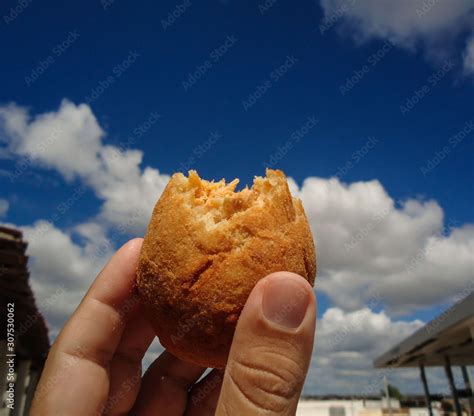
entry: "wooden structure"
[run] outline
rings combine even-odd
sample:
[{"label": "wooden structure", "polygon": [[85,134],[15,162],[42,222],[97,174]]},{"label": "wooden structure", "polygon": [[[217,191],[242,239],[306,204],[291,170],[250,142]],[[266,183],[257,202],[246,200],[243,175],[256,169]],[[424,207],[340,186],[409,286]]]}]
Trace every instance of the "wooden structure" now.
[{"label": "wooden structure", "polygon": [[[27,266],[28,258],[26,254],[27,243],[23,241],[22,231],[0,226],[0,307],[2,312],[0,316],[0,350],[2,358],[0,365],[0,415],[21,416],[28,414],[35,389],[49,349],[49,338],[45,320],[37,308],[33,293],[29,284],[29,274]],[[14,400],[14,409],[9,408],[8,391],[11,387],[11,380],[13,380]],[[13,359],[14,365],[12,369],[8,363],[9,358]],[[14,329],[10,326],[7,331],[7,319],[10,324],[13,320]],[[11,342],[13,337],[13,350],[11,344],[7,344],[7,340]]]}]

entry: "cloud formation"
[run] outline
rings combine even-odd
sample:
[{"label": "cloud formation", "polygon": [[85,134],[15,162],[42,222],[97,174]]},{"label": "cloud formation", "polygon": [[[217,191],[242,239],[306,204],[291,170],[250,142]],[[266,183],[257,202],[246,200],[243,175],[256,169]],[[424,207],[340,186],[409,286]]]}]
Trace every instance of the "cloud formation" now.
[{"label": "cloud formation", "polygon": [[[45,315],[53,339],[78,305],[89,287],[96,276],[115,251],[101,231],[91,231],[92,226],[86,224],[79,226],[75,230],[65,231],[58,229],[51,223],[40,219],[30,226],[20,227],[28,244],[28,249],[27,253],[30,257],[29,266],[31,272],[30,283],[37,299],[39,308]],[[79,238],[83,243],[74,242]]]},{"label": "cloud formation", "polygon": [[[99,215],[100,219],[114,226],[127,226],[131,232],[143,232],[146,226],[156,199],[168,181],[169,176],[161,174],[158,170],[150,167],[141,168],[143,152],[130,147],[138,138],[133,136],[120,146],[105,145],[103,141],[106,134],[87,104],[76,105],[68,100],[63,100],[58,110],[45,113],[32,117],[27,109],[14,104],[0,107],[0,140],[6,144],[6,150],[15,156],[26,158],[27,163],[58,171],[68,182],[78,179],[90,187],[103,202]],[[146,126],[150,126],[158,120],[159,116],[150,113]],[[138,131],[145,131],[142,125]]]},{"label": "cloud formation", "polygon": [[[364,308],[351,312],[344,312],[341,308],[334,307],[328,309],[318,321],[316,341],[308,381],[305,387],[305,393],[316,392],[321,395],[336,392],[357,395],[377,395],[382,387],[382,375],[373,369],[372,360],[386,351],[394,345],[420,328],[424,324],[419,320],[413,320],[408,322],[391,320],[384,312],[373,312],[368,308]],[[403,378],[414,378],[408,387],[404,382],[406,390],[412,388],[416,391],[421,390],[417,374],[413,377],[412,371],[404,372],[396,371],[388,378],[396,384]],[[323,378],[325,383],[320,383]]]},{"label": "cloud formation", "polygon": [[[381,299],[374,298],[368,306],[348,313],[339,307],[332,307],[326,311],[318,322],[317,336],[310,373],[305,388],[305,394],[323,394],[337,391],[343,394],[376,394],[382,386],[382,375],[372,368],[373,359],[422,326],[421,320],[401,321],[392,319],[384,312],[375,312],[370,309],[381,305]],[[103,229],[95,223],[84,223],[67,232],[57,229],[52,224],[37,220],[33,226],[21,227],[29,244],[28,252],[32,259],[30,263],[31,273],[31,283],[37,298],[40,309],[45,314],[53,339],[77,306],[97,274],[113,253],[115,247],[104,245],[107,238],[103,233]],[[389,375],[390,381],[416,392],[421,389],[416,371],[397,371]],[[156,340],[144,358],[144,369],[150,364],[163,349]],[[83,238],[83,245],[73,241],[79,237]],[[324,377],[324,383],[319,382]]]},{"label": "cloud formation", "polygon": [[[422,391],[417,372],[412,370],[405,371],[401,370],[380,373],[372,368],[373,359],[422,326],[423,322],[417,319],[405,321],[391,319],[384,311],[376,312],[370,309],[381,305],[381,299],[374,297],[368,306],[348,313],[339,307],[328,308],[318,322],[317,335],[312,364],[305,388],[305,394],[323,394],[337,391],[342,394],[377,394],[382,385],[382,376],[386,374],[391,382],[404,387],[405,391]],[[106,238],[101,227],[94,223],[84,223],[67,232],[58,229],[43,221],[38,221],[32,226],[22,228],[29,243],[28,252],[32,259],[30,263],[32,286],[38,300],[40,310],[45,314],[53,339],[77,306],[96,275],[113,253],[115,247],[104,245]],[[156,340],[144,358],[144,369],[164,350]],[[435,392],[444,388],[444,380],[442,376],[429,378]],[[73,242],[82,236],[83,244]],[[61,255],[51,255],[51,253],[61,253]]]},{"label": "cloud formation", "polygon": [[302,199],[317,243],[319,274],[317,284],[320,290],[326,292],[337,305],[345,310],[353,310],[361,308],[375,296],[381,298],[383,302],[392,312],[407,313],[417,309],[443,303],[472,284],[472,271],[474,267],[474,225],[460,225],[451,219],[445,221],[443,211],[437,202],[409,199],[396,202],[377,180],[346,184],[335,178],[328,179],[311,177],[306,179],[300,189],[293,181],[291,185],[294,194]]},{"label": "cloud formation", "polygon": [[[327,309],[318,325],[318,333],[313,366],[305,391],[322,393],[333,391],[358,394],[363,392],[350,390],[352,385],[379,390],[381,379],[372,369],[372,359],[423,325],[419,320],[404,321],[393,318],[393,313],[401,314],[447,302],[453,296],[472,286],[471,273],[474,268],[474,225],[457,223],[454,219],[445,219],[443,210],[436,201],[413,199],[395,201],[377,180],[347,184],[336,178],[307,177],[301,186],[289,179],[293,194],[302,199],[316,240],[319,260],[317,287],[334,301],[335,307]],[[14,157],[25,158],[29,165],[57,171],[72,185],[79,180],[82,187],[91,189],[101,202],[98,214],[67,230],[60,230],[51,221],[39,220],[22,228],[29,245],[31,280],[39,305],[50,325],[53,338],[79,303],[94,278],[116,249],[120,241],[130,234],[143,233],[154,204],[170,177],[151,167],[142,167],[143,152],[134,148],[134,137],[117,147],[105,144],[106,134],[87,104],[76,105],[64,99],[57,111],[31,116],[26,108],[11,104],[0,108],[0,141],[4,143],[3,151]],[[411,371],[395,376],[404,383],[418,383],[418,376]],[[145,359],[148,364],[162,348],[157,343]],[[0,199],[0,215],[5,214],[9,203]],[[322,374],[325,381],[324,385],[318,382]],[[76,198],[72,203],[80,205],[80,200]]]},{"label": "cloud formation", "polygon": [[324,21],[337,22],[342,33],[349,34],[358,42],[362,42],[372,39],[386,39],[401,47],[412,50],[419,48],[423,50],[429,59],[437,61],[450,57],[460,60],[463,56],[458,51],[454,53],[457,37],[464,37],[472,29],[474,21],[474,3],[463,0],[401,0],[394,2],[390,0],[367,0],[362,2],[354,0],[321,0],[321,4],[324,14]]},{"label": "cloud formation", "polygon": [[[459,225],[452,219],[445,220],[443,211],[436,201],[414,200],[395,201],[376,180],[346,184],[335,178],[308,177],[300,188],[290,180],[292,191],[302,199],[318,244],[319,262],[318,286],[343,310],[354,310],[362,307],[375,295],[380,296],[389,311],[403,313],[445,302],[470,284],[470,271],[474,269],[474,225]],[[120,230],[122,234],[143,233],[155,202],[170,177],[153,168],[141,166],[143,152],[132,147],[133,141],[129,140],[126,146],[112,146],[104,143],[106,134],[87,104],[76,105],[64,99],[57,111],[30,116],[28,110],[13,104],[0,107],[0,124],[7,150],[15,156],[28,157],[32,164],[58,171],[67,182],[77,179],[91,189],[103,203],[96,218],[90,219],[87,231],[105,234],[104,223]],[[86,229],[83,224],[77,231]]]}]

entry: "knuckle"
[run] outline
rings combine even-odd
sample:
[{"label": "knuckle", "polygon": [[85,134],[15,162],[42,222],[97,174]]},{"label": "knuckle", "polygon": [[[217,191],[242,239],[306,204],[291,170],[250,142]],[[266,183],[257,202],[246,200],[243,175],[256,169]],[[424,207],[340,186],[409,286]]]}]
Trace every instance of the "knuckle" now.
[{"label": "knuckle", "polygon": [[298,395],[306,374],[303,369],[287,351],[270,350],[264,347],[260,348],[257,347],[243,355],[239,355],[233,360],[229,369],[230,376],[233,382],[245,397],[246,400],[259,409],[277,413],[284,411],[292,402],[294,398]]}]

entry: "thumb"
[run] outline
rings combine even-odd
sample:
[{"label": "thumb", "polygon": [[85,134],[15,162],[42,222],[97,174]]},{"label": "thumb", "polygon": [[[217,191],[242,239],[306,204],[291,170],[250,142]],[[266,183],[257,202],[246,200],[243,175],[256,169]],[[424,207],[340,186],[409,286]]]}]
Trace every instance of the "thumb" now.
[{"label": "thumb", "polygon": [[310,284],[299,275],[287,272],[276,272],[258,282],[247,301],[238,322],[225,373],[221,392],[215,415],[259,415],[263,413],[269,416],[276,415],[294,415],[312,354],[316,318],[315,297]]}]

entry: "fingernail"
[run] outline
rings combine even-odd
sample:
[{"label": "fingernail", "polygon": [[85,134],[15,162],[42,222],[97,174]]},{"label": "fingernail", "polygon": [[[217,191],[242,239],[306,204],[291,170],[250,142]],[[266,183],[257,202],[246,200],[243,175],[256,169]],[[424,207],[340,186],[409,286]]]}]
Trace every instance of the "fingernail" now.
[{"label": "fingernail", "polygon": [[308,291],[304,284],[299,278],[285,275],[272,277],[265,287],[263,295],[262,306],[264,315],[269,321],[287,328],[297,328],[303,320],[307,310],[309,299]]}]

